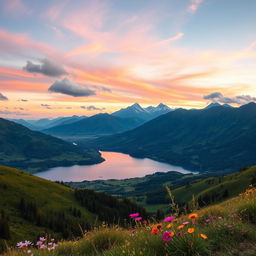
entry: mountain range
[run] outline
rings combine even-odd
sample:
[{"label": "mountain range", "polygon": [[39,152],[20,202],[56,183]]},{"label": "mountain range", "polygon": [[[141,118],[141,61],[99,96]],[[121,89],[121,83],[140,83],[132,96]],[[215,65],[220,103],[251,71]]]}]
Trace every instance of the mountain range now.
[{"label": "mountain range", "polygon": [[168,107],[168,106],[161,103],[157,106],[155,107],[151,106],[144,108],[143,108],[137,103],[134,104],[126,108],[123,108],[111,114],[114,116],[120,117],[123,118],[139,118],[145,120],[143,121],[148,121],[155,118],[159,116],[167,113],[171,111],[172,109]]},{"label": "mountain range", "polygon": [[72,144],[73,143],[66,142],[54,137],[36,131],[32,131],[25,127],[14,122],[0,118],[0,165],[5,165],[15,167],[32,172],[33,172],[57,166],[67,166],[77,164],[94,164],[103,161],[100,155],[96,150],[92,150],[85,148],[81,148]]},{"label": "mountain range", "polygon": [[230,172],[237,168],[255,164],[256,160],[256,103],[250,103],[237,108],[232,108],[219,106],[198,110],[191,110],[179,109],[160,116],[144,124],[139,127],[124,133],[103,137],[92,141],[89,145],[101,150],[112,151],[127,153],[136,157],[148,157],[155,160],[167,162],[176,165],[180,165],[188,169],[201,172]]}]

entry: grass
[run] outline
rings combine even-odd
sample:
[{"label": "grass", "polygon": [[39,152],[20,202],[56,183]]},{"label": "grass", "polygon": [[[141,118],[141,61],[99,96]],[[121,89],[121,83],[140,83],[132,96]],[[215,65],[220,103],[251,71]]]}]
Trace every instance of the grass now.
[{"label": "grass", "polygon": [[38,210],[46,214],[51,211],[58,212],[64,211],[71,219],[75,220],[75,218],[67,212],[70,207],[74,207],[80,210],[84,220],[85,218],[89,223],[93,223],[96,217],[79,204],[79,202],[75,199],[73,191],[71,188],[33,176],[12,168],[4,167],[0,167],[0,194],[5,196],[0,196],[0,210],[4,210],[9,219],[10,229],[12,241],[16,241],[25,237],[31,239],[42,233],[42,231],[54,233],[52,230],[39,227],[21,217],[21,213],[18,207],[21,198],[31,201],[37,202]]},{"label": "grass", "polygon": [[[32,249],[33,255],[44,256],[62,256],[66,255],[75,256],[136,256],[140,255],[153,256],[210,256],[214,255],[221,256],[251,256],[256,255],[256,232],[254,218],[256,215],[256,189],[251,187],[244,193],[237,197],[228,200],[218,204],[194,211],[195,215],[184,215],[180,216],[171,222],[163,222],[159,223],[151,222],[145,223],[137,221],[129,230],[121,228],[117,226],[109,227],[105,225],[92,231],[85,233],[83,238],[79,240],[60,242],[58,247],[53,251],[49,252],[45,250]],[[28,255],[27,251],[23,252],[17,249],[11,249],[3,256],[21,256]],[[163,235],[166,231],[175,232],[168,235],[172,238],[167,243],[163,239]]]}]

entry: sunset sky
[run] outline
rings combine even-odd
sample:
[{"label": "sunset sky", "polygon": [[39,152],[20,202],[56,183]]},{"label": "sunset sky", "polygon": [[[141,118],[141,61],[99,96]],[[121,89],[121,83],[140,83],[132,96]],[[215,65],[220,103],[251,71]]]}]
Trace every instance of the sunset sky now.
[{"label": "sunset sky", "polygon": [[6,118],[31,118],[79,115],[91,115],[101,112],[112,112],[137,102],[143,106],[156,105],[162,102],[173,108],[181,107],[188,108],[202,108],[212,101],[238,106],[256,100],[256,0],[250,0],[90,0],[46,0],[42,1],[28,0],[0,0],[0,116]]}]

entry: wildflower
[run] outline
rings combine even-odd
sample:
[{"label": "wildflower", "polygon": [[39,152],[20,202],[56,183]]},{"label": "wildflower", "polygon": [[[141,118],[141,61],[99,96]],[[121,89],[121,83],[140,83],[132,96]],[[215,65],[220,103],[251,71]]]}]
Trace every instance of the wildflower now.
[{"label": "wildflower", "polygon": [[46,240],[46,238],[42,237],[41,238],[40,236],[39,241],[45,242]]},{"label": "wildflower", "polygon": [[189,215],[189,219],[194,219],[198,218],[198,214],[194,213],[193,213]]},{"label": "wildflower", "polygon": [[167,217],[162,221],[166,222],[170,222],[174,220],[176,218],[174,216],[171,216]]},{"label": "wildflower", "polygon": [[191,248],[193,246],[193,242],[189,241],[188,244]]},{"label": "wildflower", "polygon": [[131,232],[132,233],[136,233],[138,231],[136,229],[132,229]]},{"label": "wildflower", "polygon": [[132,213],[128,216],[130,216],[130,218],[134,218],[139,217],[139,213]]},{"label": "wildflower", "polygon": [[194,228],[189,228],[188,231],[188,233],[191,233],[189,234],[194,233],[195,229],[194,231]]},{"label": "wildflower", "polygon": [[179,227],[178,225],[178,229],[183,229],[184,227],[184,225],[180,225]]},{"label": "wildflower", "polygon": [[171,239],[172,238],[170,234],[170,231],[166,231],[166,233],[165,231],[162,237],[162,238],[165,242],[169,242]]},{"label": "wildflower", "polygon": [[168,229],[172,227],[173,225],[174,224],[170,223],[166,226],[167,229],[168,227]]},{"label": "wildflower", "polygon": [[16,246],[20,249],[24,247],[26,245],[22,242],[18,242]]},{"label": "wildflower", "polygon": [[142,217],[136,217],[135,220],[137,221],[141,221],[142,219]]},{"label": "wildflower", "polygon": [[151,232],[152,234],[156,234],[160,231],[159,230],[158,228],[154,228]]},{"label": "wildflower", "polygon": [[204,234],[200,234],[200,237],[204,239],[205,239],[209,238]]},{"label": "wildflower", "polygon": [[190,222],[184,222],[181,224],[186,225],[190,224],[188,223]]},{"label": "wildflower", "polygon": [[207,220],[204,222],[208,223],[212,220],[208,219],[205,219]]}]

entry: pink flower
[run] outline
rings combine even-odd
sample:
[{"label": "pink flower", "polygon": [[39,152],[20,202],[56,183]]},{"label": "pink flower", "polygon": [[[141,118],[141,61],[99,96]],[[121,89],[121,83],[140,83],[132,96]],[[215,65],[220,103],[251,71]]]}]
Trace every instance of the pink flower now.
[{"label": "pink flower", "polygon": [[211,220],[210,219],[206,219],[206,223],[209,223]]},{"label": "pink flower", "polygon": [[171,238],[170,231],[166,231],[166,233],[165,231],[162,237],[163,241],[168,242],[172,239]]},{"label": "pink flower", "polygon": [[135,218],[139,216],[139,213],[132,213],[128,216],[130,216],[130,218]]},{"label": "pink flower", "polygon": [[163,221],[165,222],[169,222],[174,220],[176,218],[173,216],[168,216],[170,217],[166,217]]},{"label": "pink flower", "polygon": [[137,221],[141,221],[142,219],[142,217],[136,217],[135,220]]},{"label": "pink flower", "polygon": [[184,222],[181,224],[186,225],[190,224],[188,223],[190,222]]}]

